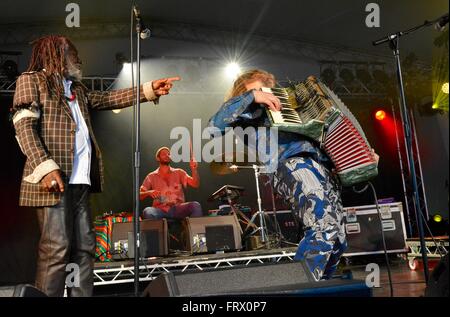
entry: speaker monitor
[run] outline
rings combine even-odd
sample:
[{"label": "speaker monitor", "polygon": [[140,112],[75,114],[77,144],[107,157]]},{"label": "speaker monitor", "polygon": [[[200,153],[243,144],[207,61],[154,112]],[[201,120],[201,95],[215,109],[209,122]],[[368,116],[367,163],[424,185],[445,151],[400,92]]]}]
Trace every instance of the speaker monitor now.
[{"label": "speaker monitor", "polygon": [[267,264],[215,270],[192,272],[163,273],[150,283],[144,291],[143,297],[169,297],[202,296],[247,295],[272,295],[317,296],[371,296],[371,291],[363,281],[336,279],[336,280],[315,282],[304,262],[290,262],[286,263]]},{"label": "speaker monitor", "polygon": [[18,284],[20,285],[12,286],[6,286],[0,287],[0,297],[47,297],[45,293],[42,292],[38,289],[31,285],[27,284]]},{"label": "speaker monitor", "polygon": [[225,251],[238,250],[242,248],[241,231],[237,217],[233,213],[233,215],[215,216],[190,218],[186,218],[183,222],[182,236],[185,243],[185,249],[192,253],[199,253]]},{"label": "speaker monitor", "polygon": [[[140,221],[140,257],[163,256],[168,254],[168,238],[167,219],[161,219],[159,220],[144,220]],[[134,231],[133,222],[128,222],[126,223],[114,223],[112,229],[111,254],[112,252],[113,259],[134,258]]]}]

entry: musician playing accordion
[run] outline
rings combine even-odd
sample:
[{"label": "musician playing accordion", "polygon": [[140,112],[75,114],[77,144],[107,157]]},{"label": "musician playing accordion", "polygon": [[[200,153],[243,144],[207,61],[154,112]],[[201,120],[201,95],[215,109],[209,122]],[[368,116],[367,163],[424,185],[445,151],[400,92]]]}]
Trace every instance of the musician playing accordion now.
[{"label": "musician playing accordion", "polygon": [[[276,164],[275,169],[273,157],[265,163],[274,170],[274,187],[278,194],[291,204],[293,211],[300,217],[304,230],[304,235],[300,242],[296,253],[295,260],[304,260],[313,274],[316,280],[331,278],[346,247],[346,240],[343,222],[343,208],[341,200],[341,185],[339,180],[332,171],[334,167],[330,159],[314,141],[299,134],[278,130]],[[209,121],[209,127],[220,130],[224,134],[227,128],[242,127],[269,127],[268,116],[265,108],[278,112],[281,108],[281,102],[275,95],[261,91],[262,87],[275,87],[275,79],[273,75],[265,71],[256,69],[247,71],[235,80],[229,98]],[[270,139],[262,135],[261,130],[255,129],[256,143],[250,144],[246,142],[249,150],[257,148],[259,142],[266,142],[269,148]]]}]

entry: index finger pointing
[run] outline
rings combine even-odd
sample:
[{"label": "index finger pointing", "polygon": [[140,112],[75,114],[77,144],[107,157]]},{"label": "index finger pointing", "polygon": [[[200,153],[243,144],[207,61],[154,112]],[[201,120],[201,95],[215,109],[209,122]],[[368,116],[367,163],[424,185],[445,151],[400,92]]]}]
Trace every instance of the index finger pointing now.
[{"label": "index finger pointing", "polygon": [[167,78],[166,77],[165,81],[170,83],[170,82],[174,81],[178,81],[182,79],[178,76],[175,77]]}]

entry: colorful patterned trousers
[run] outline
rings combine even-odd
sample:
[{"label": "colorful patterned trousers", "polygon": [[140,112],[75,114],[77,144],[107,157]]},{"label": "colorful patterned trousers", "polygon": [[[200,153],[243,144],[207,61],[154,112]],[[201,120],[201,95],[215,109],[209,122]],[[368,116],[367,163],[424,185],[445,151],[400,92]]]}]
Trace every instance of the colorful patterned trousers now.
[{"label": "colorful patterned trousers", "polygon": [[316,280],[331,278],[336,269],[340,258],[346,248],[345,232],[343,222],[343,209],[340,194],[340,187],[339,183],[329,170],[311,158],[303,157],[294,157],[280,163],[274,178],[274,185],[277,192],[290,202],[293,210],[300,217],[304,230],[304,236],[300,242],[294,260],[304,260]]}]

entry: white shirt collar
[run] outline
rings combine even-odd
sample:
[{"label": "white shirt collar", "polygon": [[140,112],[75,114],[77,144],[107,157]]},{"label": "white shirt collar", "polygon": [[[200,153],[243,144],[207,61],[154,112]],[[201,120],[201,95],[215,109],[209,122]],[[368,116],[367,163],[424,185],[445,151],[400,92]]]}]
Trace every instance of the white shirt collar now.
[{"label": "white shirt collar", "polygon": [[68,79],[64,78],[63,81],[64,90],[65,96],[70,97],[72,96],[72,93],[70,88],[71,88],[72,81]]}]

